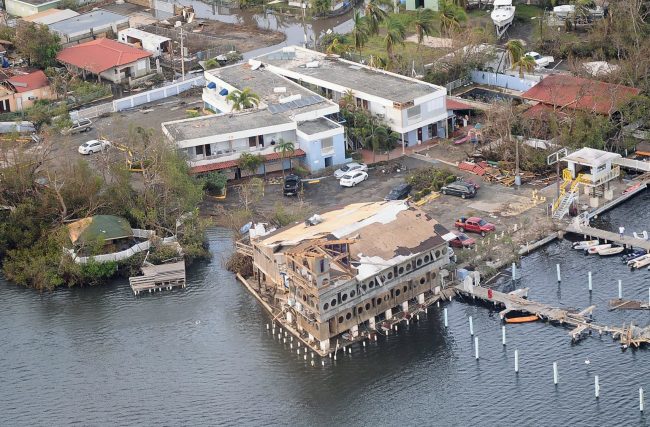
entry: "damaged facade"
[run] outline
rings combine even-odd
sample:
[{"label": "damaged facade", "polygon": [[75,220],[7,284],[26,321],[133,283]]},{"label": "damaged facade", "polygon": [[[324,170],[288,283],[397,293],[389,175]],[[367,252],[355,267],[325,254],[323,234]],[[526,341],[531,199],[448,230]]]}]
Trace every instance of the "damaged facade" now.
[{"label": "damaged facade", "polygon": [[444,237],[449,232],[426,213],[400,200],[351,204],[313,217],[304,223],[269,232],[261,231],[258,226],[252,230],[250,242],[252,251],[255,281],[261,297],[283,313],[276,317],[298,331],[312,347],[323,353],[328,353],[341,333],[351,341],[366,332],[374,330],[381,321],[406,316],[414,309],[424,307],[429,297],[440,292],[447,272],[444,268],[449,264],[451,252]]}]

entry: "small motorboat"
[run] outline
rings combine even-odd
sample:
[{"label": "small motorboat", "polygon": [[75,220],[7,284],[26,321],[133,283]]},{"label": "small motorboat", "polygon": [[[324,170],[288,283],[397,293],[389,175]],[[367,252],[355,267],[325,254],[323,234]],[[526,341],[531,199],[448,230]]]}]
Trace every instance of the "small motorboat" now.
[{"label": "small motorboat", "polygon": [[597,250],[598,255],[603,256],[609,256],[616,255],[622,253],[625,249],[624,247],[620,246],[613,246],[613,247],[602,249],[598,251]]},{"label": "small motorboat", "polygon": [[573,249],[580,250],[585,250],[600,244],[599,240],[595,239],[597,240],[590,240],[580,241],[573,243]]},{"label": "small motorboat", "polygon": [[539,320],[539,317],[536,315],[525,315],[527,316],[506,317],[505,320],[506,323],[524,323],[533,322]]},{"label": "small motorboat", "polygon": [[585,252],[589,254],[595,254],[599,252],[600,250],[607,249],[612,247],[612,244],[601,244],[599,245],[593,246],[587,249]]},{"label": "small motorboat", "polygon": [[650,264],[650,254],[646,254],[627,262],[627,266],[628,266],[634,269],[638,269],[646,266]]},{"label": "small motorboat", "polygon": [[623,263],[627,263],[629,261],[633,260],[642,256],[646,254],[647,252],[643,249],[634,249],[633,251],[629,253],[622,256],[621,259]]}]

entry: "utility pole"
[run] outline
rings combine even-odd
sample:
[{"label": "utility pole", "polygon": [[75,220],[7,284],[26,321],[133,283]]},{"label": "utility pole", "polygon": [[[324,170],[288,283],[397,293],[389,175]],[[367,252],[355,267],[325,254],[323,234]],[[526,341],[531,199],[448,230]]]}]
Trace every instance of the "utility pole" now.
[{"label": "utility pole", "polygon": [[183,28],[181,25],[180,32],[180,45],[181,55],[180,53],[181,61],[181,68],[182,80],[186,79],[185,78],[184,56],[184,49],[183,32]]}]

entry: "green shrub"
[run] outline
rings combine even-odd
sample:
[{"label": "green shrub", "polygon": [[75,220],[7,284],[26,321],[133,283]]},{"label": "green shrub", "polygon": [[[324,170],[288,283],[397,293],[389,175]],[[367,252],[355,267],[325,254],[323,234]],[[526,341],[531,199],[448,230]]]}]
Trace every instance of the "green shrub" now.
[{"label": "green shrub", "polygon": [[227,176],[220,172],[211,172],[204,177],[204,183],[203,187],[208,193],[212,195],[219,196],[224,194],[227,182]]},{"label": "green shrub", "polygon": [[293,167],[293,173],[302,177],[308,176],[310,172],[309,171],[308,169],[302,166],[298,165],[297,165]]},{"label": "green shrub", "polygon": [[155,265],[161,264],[167,261],[175,259],[179,256],[177,250],[175,246],[167,245],[160,245],[152,248],[147,257],[147,261]]}]

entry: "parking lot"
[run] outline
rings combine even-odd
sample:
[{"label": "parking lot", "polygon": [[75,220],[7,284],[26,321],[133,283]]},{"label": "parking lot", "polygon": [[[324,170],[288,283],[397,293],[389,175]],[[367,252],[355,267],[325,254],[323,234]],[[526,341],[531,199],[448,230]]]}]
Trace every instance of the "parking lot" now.
[{"label": "parking lot", "polygon": [[[331,175],[323,178],[314,183],[306,183],[302,198],[283,196],[281,183],[266,185],[264,197],[257,205],[257,211],[263,215],[271,212],[279,204],[288,209],[299,204],[307,204],[309,214],[315,214],[341,205],[362,202],[383,200],[392,188],[404,182],[409,174],[414,169],[433,166],[448,169],[459,175],[464,176],[457,168],[441,163],[434,163],[410,157],[404,157],[392,161],[406,167],[399,172],[386,172],[392,168],[385,166],[370,167],[368,171],[369,178],[354,187],[346,188],[340,186],[338,180]],[[507,227],[512,228],[514,223],[534,223],[533,218],[544,217],[545,203],[533,204],[532,189],[521,189],[507,188],[498,184],[485,183],[478,177],[471,175],[464,178],[470,178],[481,186],[475,198],[465,199],[449,195],[440,195],[420,207],[447,228],[453,228],[454,222],[461,216],[480,216],[493,223],[501,230]],[[222,202],[208,202],[208,213],[218,204],[234,209],[239,203],[237,185],[229,187],[228,198]]]}]

